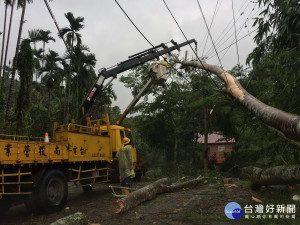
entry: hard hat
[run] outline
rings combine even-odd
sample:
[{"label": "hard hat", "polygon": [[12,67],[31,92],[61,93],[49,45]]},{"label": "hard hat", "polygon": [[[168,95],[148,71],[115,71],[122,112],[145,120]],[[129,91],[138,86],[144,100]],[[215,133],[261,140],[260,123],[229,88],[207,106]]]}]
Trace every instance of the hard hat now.
[{"label": "hard hat", "polygon": [[130,141],[130,139],[126,137],[124,137],[122,143],[125,145],[129,143]]},{"label": "hard hat", "polygon": [[167,57],[166,55],[165,55],[162,56],[165,61]]}]

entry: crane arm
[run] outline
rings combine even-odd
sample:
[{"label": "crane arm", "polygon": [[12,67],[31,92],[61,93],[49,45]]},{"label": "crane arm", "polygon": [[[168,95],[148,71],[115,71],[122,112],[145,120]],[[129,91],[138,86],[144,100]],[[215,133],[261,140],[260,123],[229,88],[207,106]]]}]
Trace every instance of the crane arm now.
[{"label": "crane arm", "polygon": [[153,63],[153,64],[149,66],[148,71],[149,71],[148,74],[150,78],[139,92],[134,98],[117,120],[116,125],[121,125],[121,124],[130,111],[136,104],[139,100],[144,94],[152,84],[160,84],[166,81],[168,77],[166,68],[171,66],[165,61],[164,61],[157,63]]},{"label": "crane arm", "polygon": [[86,116],[88,116],[94,103],[97,96],[103,91],[104,87],[103,88],[104,81],[108,78],[116,78],[119,73],[123,72],[139,65],[143,64],[148,61],[152,60],[170,52],[176,50],[180,50],[180,48],[186,45],[193,43],[197,45],[196,39],[191,39],[191,40],[178,44],[172,40],[173,46],[169,47],[164,44],[161,44],[152,48],[143,51],[134,55],[127,57],[130,58],[118,64],[114,67],[108,70],[104,69],[99,72],[97,80],[84,100],[80,108],[80,113],[83,120]]}]

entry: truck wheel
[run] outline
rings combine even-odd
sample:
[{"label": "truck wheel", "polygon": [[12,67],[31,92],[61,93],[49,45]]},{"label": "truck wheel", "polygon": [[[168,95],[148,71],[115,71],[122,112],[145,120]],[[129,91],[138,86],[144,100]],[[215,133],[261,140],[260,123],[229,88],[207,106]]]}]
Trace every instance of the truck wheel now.
[{"label": "truck wheel", "polygon": [[40,183],[38,187],[38,192],[39,200],[44,211],[47,212],[53,212],[61,210],[65,204],[67,200],[68,194],[68,187],[66,178],[64,174],[59,170],[51,170],[47,172],[46,172]]}]

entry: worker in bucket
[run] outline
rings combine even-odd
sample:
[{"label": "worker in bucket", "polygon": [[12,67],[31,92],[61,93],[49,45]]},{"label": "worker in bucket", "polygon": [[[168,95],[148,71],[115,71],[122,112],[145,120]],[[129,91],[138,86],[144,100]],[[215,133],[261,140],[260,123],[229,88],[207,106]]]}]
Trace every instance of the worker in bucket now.
[{"label": "worker in bucket", "polygon": [[[131,188],[131,179],[133,179],[135,175],[133,167],[133,158],[131,146],[129,145],[130,141],[130,139],[126,137],[124,137],[122,141],[123,146],[120,148],[116,155],[116,157],[118,160],[119,166],[119,170],[121,186]],[[122,188],[122,194],[124,195],[128,195],[130,190],[126,188]]]}]

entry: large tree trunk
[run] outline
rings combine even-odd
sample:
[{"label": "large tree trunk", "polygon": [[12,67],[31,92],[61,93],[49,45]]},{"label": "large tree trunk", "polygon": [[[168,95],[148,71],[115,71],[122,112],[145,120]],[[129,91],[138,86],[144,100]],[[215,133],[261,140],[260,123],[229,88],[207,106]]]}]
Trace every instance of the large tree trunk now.
[{"label": "large tree trunk", "polygon": [[10,38],[11,28],[13,15],[14,9],[15,0],[13,0],[11,7],[10,19],[8,32],[7,39],[5,54],[4,61],[2,69],[3,71],[2,73],[3,77],[2,75],[1,90],[1,94],[3,94],[4,86],[4,80],[5,82],[4,78],[6,66],[7,57],[9,44]]},{"label": "large tree trunk", "polygon": [[173,184],[171,185],[170,186],[171,182],[169,178],[164,178],[156,181],[146,186],[131,193],[127,196],[121,199],[117,200],[117,202],[119,206],[118,213],[122,213],[127,211],[132,208],[135,207],[141,203],[151,199],[155,198],[157,194],[159,194],[167,192],[171,192],[184,188],[200,183],[203,179],[200,175],[198,178],[185,182],[177,184]]},{"label": "large tree trunk", "polygon": [[300,165],[288,165],[284,166],[278,166],[265,169],[261,169],[256,167],[246,167],[242,168],[242,174],[247,177],[251,179],[252,185],[257,188],[257,187],[269,185],[286,184],[299,184],[300,182]]},{"label": "large tree trunk", "polygon": [[206,70],[218,76],[225,84],[227,89],[227,93],[231,95],[234,99],[238,101],[246,108],[252,112],[263,122],[267,125],[272,128],[280,135],[285,137],[292,143],[300,146],[300,116],[286,112],[267,105],[263,103],[254,97],[245,90],[241,85],[237,79],[230,74],[223,71],[220,67],[194,61],[190,61],[188,62],[180,62],[183,66],[187,66],[198,67]]},{"label": "large tree trunk", "polygon": [[24,19],[26,7],[26,3],[27,1],[25,0],[22,9],[22,13],[20,21],[19,31],[18,36],[16,47],[15,55],[13,60],[13,64],[11,81],[8,95],[6,108],[5,121],[5,132],[7,132],[9,123],[9,115],[11,106],[12,96],[12,92],[16,70],[18,58],[19,47],[21,38],[22,30],[24,22]]}]

